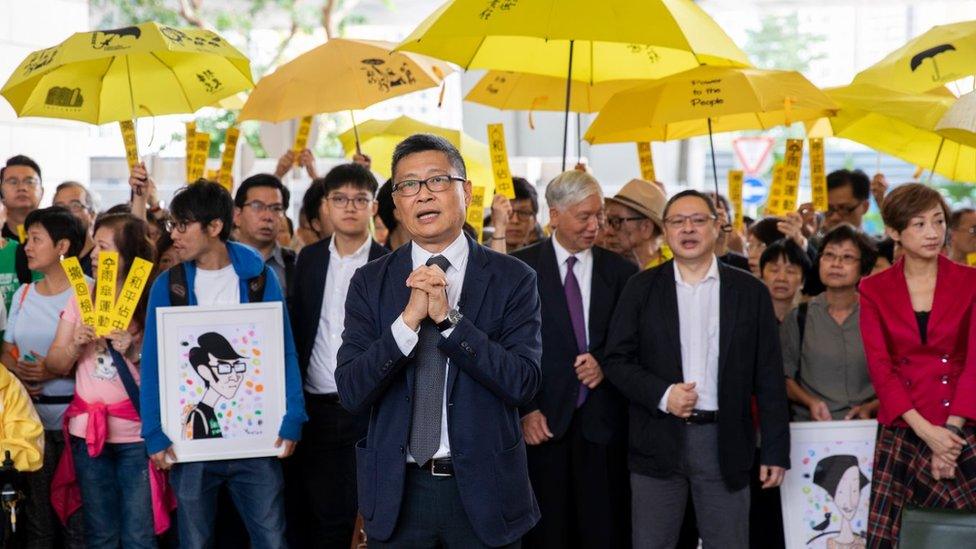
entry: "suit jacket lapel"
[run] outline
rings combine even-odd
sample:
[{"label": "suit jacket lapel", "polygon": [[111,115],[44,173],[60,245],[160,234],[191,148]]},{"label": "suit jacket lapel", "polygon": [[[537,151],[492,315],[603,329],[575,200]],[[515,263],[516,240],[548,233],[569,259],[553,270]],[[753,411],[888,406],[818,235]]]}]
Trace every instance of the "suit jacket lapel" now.
[{"label": "suit jacket lapel", "polygon": [[[311,302],[308,304],[312,306],[307,317],[312,318],[321,313],[325,287],[330,258],[329,246],[332,238],[322,240],[318,243],[313,245],[321,248],[316,255],[322,254],[321,265],[316,265],[312,270],[312,287]],[[317,330],[318,322],[315,322],[316,329],[313,333],[313,337]]]},{"label": "suit jacket lapel", "polygon": [[679,377],[683,378],[683,367],[680,343],[680,320],[677,299],[677,290],[674,275],[674,263],[670,262],[663,266],[657,277],[657,296],[663,314],[660,319],[663,324],[668,348],[673,356],[673,363],[677,365]]},{"label": "suit jacket lapel", "polygon": [[593,266],[590,293],[588,339],[588,351],[602,344],[605,327],[602,323],[604,318],[608,318],[610,314],[605,314],[605,308],[613,303],[613,296],[611,292],[611,282],[606,275],[604,267],[604,250],[594,247],[592,251]]},{"label": "suit jacket lapel", "polygon": [[[724,370],[725,364],[728,357],[729,348],[734,330],[736,311],[736,293],[730,282],[727,278],[729,268],[720,263],[719,266],[719,275],[720,297],[719,305],[720,309],[719,342],[719,374]],[[719,261],[716,257],[715,261]]]},{"label": "suit jacket lapel", "polygon": [[[388,299],[392,304],[384,318],[381,318],[380,331],[385,330],[400,314],[404,310],[409,299],[410,290],[406,285],[406,279],[412,271],[412,258],[411,251],[412,243],[407,243],[394,252],[389,262],[386,275],[388,288],[390,293]],[[408,369],[406,377],[408,394],[412,394],[415,370],[412,365]]]},{"label": "suit jacket lapel", "polygon": [[[469,255],[458,305],[459,312],[466,318],[474,322],[477,318],[486,293],[490,291],[489,284],[491,278],[487,269],[489,257],[485,250],[470,237],[466,237],[469,247]],[[447,387],[447,394],[449,398],[453,390],[458,371],[457,365],[450,365],[448,370]]]},{"label": "suit jacket lapel", "polygon": [[[561,278],[554,247],[550,238],[541,245],[537,267],[537,275],[539,280],[540,294],[545,295],[549,305],[555,315],[546,318],[546,322],[553,322],[552,328],[558,333],[565,334],[569,338],[567,342],[575,341],[574,333],[569,314],[568,306],[565,296],[563,282]],[[544,303],[543,308],[549,308]]]}]

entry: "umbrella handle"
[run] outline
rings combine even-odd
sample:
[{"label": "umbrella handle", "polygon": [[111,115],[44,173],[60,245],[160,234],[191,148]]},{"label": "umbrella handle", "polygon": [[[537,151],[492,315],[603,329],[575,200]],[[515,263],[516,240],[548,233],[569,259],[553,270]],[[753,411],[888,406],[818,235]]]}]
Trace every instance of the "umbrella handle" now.
[{"label": "umbrella handle", "polygon": [[354,115],[353,110],[350,109],[350,116],[352,120],[353,126],[354,136],[355,140],[356,152],[357,155],[362,156],[360,144],[360,140],[358,132],[358,127],[357,127]]},{"label": "umbrella handle", "polygon": [[566,171],[566,163],[568,143],[568,130],[569,114],[571,97],[572,75],[573,52],[574,46],[574,40],[569,40],[569,55],[565,102],[564,123],[563,145],[562,164],[562,171]]},{"label": "umbrella handle", "polygon": [[[711,118],[708,116],[707,121],[709,136],[709,141],[711,154],[713,175],[715,190],[715,199],[717,202],[720,195],[718,183],[715,149],[713,139],[713,135]],[[726,223],[721,226],[721,230],[727,233],[732,231],[732,226],[730,223]]]},{"label": "umbrella handle", "polygon": [[939,160],[944,143],[945,139],[946,138],[942,137],[934,160],[932,166],[932,168],[928,177],[926,184],[931,184],[932,178],[935,172],[936,167]]}]

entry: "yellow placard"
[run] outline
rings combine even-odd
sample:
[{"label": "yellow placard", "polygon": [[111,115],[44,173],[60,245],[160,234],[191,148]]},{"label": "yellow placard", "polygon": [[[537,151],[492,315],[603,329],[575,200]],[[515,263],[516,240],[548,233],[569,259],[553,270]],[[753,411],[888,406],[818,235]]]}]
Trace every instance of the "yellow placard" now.
[{"label": "yellow placard", "polygon": [[134,261],[125,280],[111,315],[110,325],[112,330],[127,330],[132,319],[140,298],[145,288],[153,267],[153,263],[138,257]]},{"label": "yellow placard", "polygon": [[651,145],[649,142],[641,142],[637,144],[638,155],[641,173],[641,178],[646,181],[652,182],[656,180]]},{"label": "yellow placard", "polygon": [[195,132],[192,160],[192,172],[189,182],[193,182],[202,177],[203,177],[207,159],[209,155],[210,139],[209,133],[205,132]]},{"label": "yellow placard", "polygon": [[19,241],[22,245],[25,242],[27,237],[25,228],[23,224],[19,224],[17,227]]},{"label": "yellow placard", "polygon": [[100,337],[107,335],[112,331],[111,320],[114,307],[118,262],[118,252],[99,252],[98,257],[98,262],[95,307],[95,325],[96,335]]},{"label": "yellow placard", "polygon": [[822,138],[809,138],[809,147],[810,175],[812,200],[815,211],[826,212],[828,208],[828,197],[826,181],[824,143]]},{"label": "yellow placard", "polygon": [[82,321],[84,324],[92,327],[96,327],[96,320],[95,309],[90,296],[89,289],[85,276],[77,257],[69,257],[61,260],[61,265],[68,279],[77,301],[81,315]]},{"label": "yellow placard", "polygon": [[972,253],[967,254],[966,261],[967,261],[967,265],[972,266],[976,266],[976,252]]},{"label": "yellow placard", "polygon": [[484,211],[485,187],[481,185],[472,185],[472,199],[467,211],[467,222],[476,230],[478,243],[482,242],[484,219]]},{"label": "yellow placard", "polygon": [[767,200],[765,205],[764,212],[765,216],[775,216],[782,215],[783,211],[784,191],[784,168],[782,163],[778,163],[773,168],[773,175]]},{"label": "yellow placard", "polygon": [[307,147],[313,116],[304,116],[300,121],[295,137],[294,143],[292,149],[296,157]]},{"label": "yellow placard", "polygon": [[138,149],[134,122],[129,120],[119,122],[125,148],[127,161],[130,171],[139,163]]},{"label": "yellow placard", "polygon": [[797,210],[800,175],[801,175],[803,152],[803,139],[788,139],[786,142],[786,151],[783,162],[784,170],[784,193],[783,214]]},{"label": "yellow placard", "polygon": [[185,137],[186,143],[185,151],[186,179],[187,182],[193,181],[193,151],[196,129],[195,122],[186,122],[186,133]]},{"label": "yellow placard", "polygon": [[741,231],[743,224],[743,209],[742,190],[744,174],[739,170],[730,170],[728,173],[728,192],[731,205],[734,211],[733,226],[734,230]]},{"label": "yellow placard", "polygon": [[509,166],[503,124],[489,124],[487,128],[489,147],[491,158],[492,172],[494,177],[495,189],[495,194],[501,194],[510,199],[514,199],[515,195],[513,182]]},{"label": "yellow placard", "polygon": [[232,176],[233,166],[236,154],[236,148],[240,133],[239,127],[231,127],[226,132],[224,147],[222,154],[221,164],[218,182],[230,192],[232,191],[233,181]]}]

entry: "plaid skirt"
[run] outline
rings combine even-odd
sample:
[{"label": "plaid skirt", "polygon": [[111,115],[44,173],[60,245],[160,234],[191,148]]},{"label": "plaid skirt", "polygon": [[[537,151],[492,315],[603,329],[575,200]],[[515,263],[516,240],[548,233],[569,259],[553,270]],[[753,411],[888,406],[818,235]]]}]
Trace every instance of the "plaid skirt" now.
[{"label": "plaid skirt", "polygon": [[915,506],[925,508],[976,509],[976,428],[969,426],[963,428],[967,444],[958,459],[955,479],[936,481],[932,475],[930,467],[932,453],[928,446],[909,428],[883,426],[879,427],[876,446],[872,479],[867,544],[871,549],[892,548],[897,547],[902,511],[905,506]]}]

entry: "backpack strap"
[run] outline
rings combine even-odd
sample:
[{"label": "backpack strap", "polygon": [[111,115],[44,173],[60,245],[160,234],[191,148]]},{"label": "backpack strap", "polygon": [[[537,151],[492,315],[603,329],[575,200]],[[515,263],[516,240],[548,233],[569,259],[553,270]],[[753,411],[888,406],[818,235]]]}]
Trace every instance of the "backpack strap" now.
[{"label": "backpack strap", "polygon": [[[187,285],[187,280],[185,267],[183,262],[169,269],[169,294],[171,306],[187,306],[189,303],[189,289]],[[268,267],[266,265],[263,271],[257,276],[249,280],[247,284],[249,302],[254,303],[263,301],[264,294],[266,283],[266,271]]]},{"label": "backpack strap", "polygon": [[[292,249],[282,248],[281,250],[284,266],[285,280],[279,281],[286,289],[286,293],[290,293],[292,289],[292,285],[291,283],[294,277],[294,272],[296,267],[297,255]],[[284,295],[285,299],[290,296]]]},{"label": "backpack strap", "polygon": [[247,284],[248,294],[248,303],[258,303],[263,301],[267,277],[266,274],[268,268],[266,265],[261,273],[257,276],[249,280]]},{"label": "backpack strap", "polygon": [[129,399],[132,403],[136,411],[137,415],[141,416],[140,407],[140,390],[132,375],[124,358],[110,343],[107,348],[111,356],[117,372]]}]

